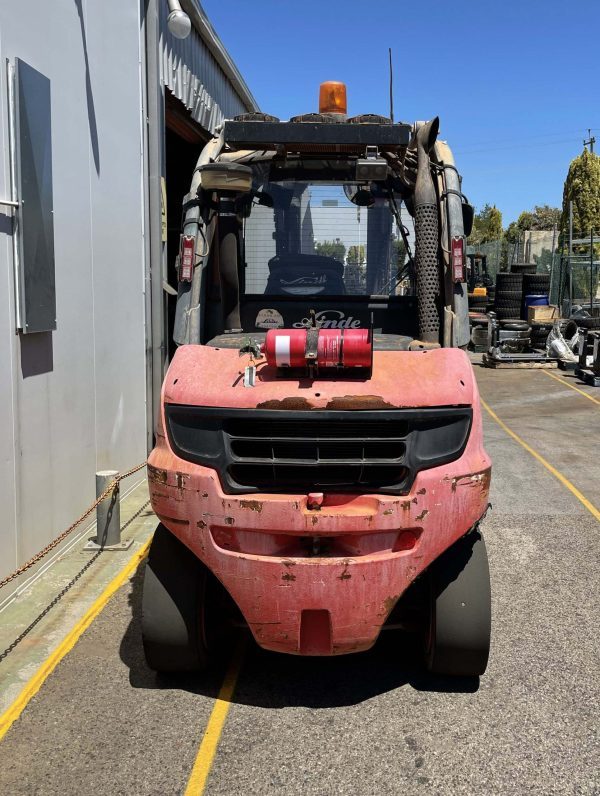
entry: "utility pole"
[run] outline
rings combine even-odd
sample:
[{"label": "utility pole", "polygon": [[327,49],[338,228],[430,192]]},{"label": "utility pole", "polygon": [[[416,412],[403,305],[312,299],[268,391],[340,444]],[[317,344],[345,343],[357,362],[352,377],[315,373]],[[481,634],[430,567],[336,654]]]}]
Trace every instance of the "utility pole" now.
[{"label": "utility pole", "polygon": [[591,135],[591,130],[592,129],[588,128],[588,136],[589,136],[588,140],[584,140],[583,142],[584,146],[585,146],[589,145],[590,149],[590,153],[594,154],[594,145],[596,141],[595,137]]}]

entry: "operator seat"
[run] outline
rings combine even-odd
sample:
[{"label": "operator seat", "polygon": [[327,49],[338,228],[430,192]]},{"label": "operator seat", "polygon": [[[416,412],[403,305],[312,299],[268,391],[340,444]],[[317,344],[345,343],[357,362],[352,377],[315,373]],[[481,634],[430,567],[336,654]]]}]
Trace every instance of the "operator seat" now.
[{"label": "operator seat", "polygon": [[319,295],[344,295],[346,292],[343,279],[344,265],[334,258],[315,254],[284,254],[273,257],[268,263],[269,277],[265,291],[266,295],[314,296]]}]

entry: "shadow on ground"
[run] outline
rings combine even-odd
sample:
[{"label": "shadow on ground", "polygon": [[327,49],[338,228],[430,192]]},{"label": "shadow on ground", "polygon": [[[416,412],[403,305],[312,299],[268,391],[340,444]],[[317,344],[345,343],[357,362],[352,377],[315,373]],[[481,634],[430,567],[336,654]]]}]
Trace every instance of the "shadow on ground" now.
[{"label": "shadow on ground", "polygon": [[[288,707],[331,708],[355,705],[387,692],[407,686],[419,691],[454,693],[473,693],[479,689],[479,678],[448,678],[431,675],[424,670],[420,662],[419,645],[414,637],[393,631],[385,631],[373,649],[363,653],[329,658],[292,656],[265,651],[258,647],[249,634],[242,671],[233,699],[235,703],[277,709]],[[142,648],[141,631],[141,606],[144,567],[140,567],[132,581],[129,601],[132,617],[120,645],[120,658],[129,667],[131,684],[134,688],[151,689],[180,689],[214,698],[228,664],[227,658],[215,663],[213,670],[203,675],[179,677],[158,676],[146,666]]]}]

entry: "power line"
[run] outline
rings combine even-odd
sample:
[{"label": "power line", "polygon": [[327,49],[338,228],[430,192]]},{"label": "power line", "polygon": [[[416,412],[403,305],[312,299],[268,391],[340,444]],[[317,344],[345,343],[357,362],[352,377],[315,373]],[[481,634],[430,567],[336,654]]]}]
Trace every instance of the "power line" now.
[{"label": "power line", "polygon": [[[550,146],[556,144],[576,142],[577,138],[563,138],[566,136],[575,136],[581,133],[582,127],[578,130],[566,131],[537,135],[527,139],[527,143],[519,144],[514,142],[522,139],[513,138],[493,139],[477,142],[471,142],[467,148],[457,148],[453,151],[465,153],[474,151],[470,148],[475,147],[477,151],[489,151],[492,146],[495,149],[529,148],[539,146]],[[543,139],[553,138],[558,136],[564,137],[554,141],[546,141]],[[591,134],[596,128],[588,128],[588,134]],[[506,147],[497,146],[506,143]]]}]

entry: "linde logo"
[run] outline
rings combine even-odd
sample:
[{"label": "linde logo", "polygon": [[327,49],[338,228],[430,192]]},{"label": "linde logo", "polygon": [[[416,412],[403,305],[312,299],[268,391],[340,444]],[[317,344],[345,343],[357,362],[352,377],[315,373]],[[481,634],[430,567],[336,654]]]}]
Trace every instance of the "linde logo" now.
[{"label": "linde logo", "polygon": [[[335,310],[327,310],[316,313],[315,319],[321,328],[331,328],[342,329],[359,328],[361,324],[360,320],[355,320],[352,316],[346,317],[344,312]],[[301,322],[292,324],[294,328],[304,328],[305,324]],[[327,317],[332,315],[338,316],[333,318]]]}]

